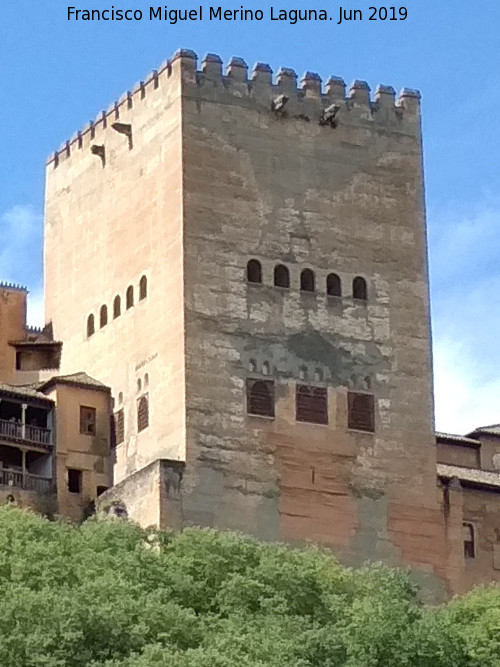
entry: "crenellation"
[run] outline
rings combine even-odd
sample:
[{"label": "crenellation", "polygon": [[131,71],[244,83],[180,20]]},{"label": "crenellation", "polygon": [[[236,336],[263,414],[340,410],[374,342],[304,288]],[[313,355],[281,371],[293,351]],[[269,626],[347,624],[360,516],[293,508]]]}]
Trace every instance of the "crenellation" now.
[{"label": "crenellation", "polygon": [[360,80],[354,80],[351,85],[349,89],[349,101],[355,104],[370,106],[370,87],[366,81]]},{"label": "crenellation", "polygon": [[381,84],[376,87],[375,100],[380,108],[395,108],[395,91],[392,86],[382,85]]},{"label": "crenellation", "polygon": [[219,82],[220,84],[222,81],[222,60],[219,55],[208,53],[204,58],[202,62],[202,70],[203,78],[215,83]]},{"label": "crenellation", "polygon": [[304,75],[301,81],[301,89],[304,93],[306,97],[315,98],[321,99],[322,89],[322,79],[318,74],[313,72],[307,71]]},{"label": "crenellation", "polygon": [[[283,104],[280,117],[315,121],[322,125],[337,126],[342,109],[349,111],[353,106],[365,106],[374,111],[394,108],[400,120],[407,112],[411,116],[419,114],[420,93],[414,89],[404,88],[397,99],[393,87],[380,84],[376,90],[374,100],[370,100],[370,88],[367,82],[356,79],[351,85],[346,98],[346,82],[339,76],[330,76],[323,89],[322,79],[317,73],[306,71],[298,87],[296,71],[290,68],[280,67],[273,82],[273,70],[268,63],[256,63],[249,80],[247,63],[241,57],[232,57],[223,75],[223,60],[218,54],[208,53],[201,62],[201,70],[197,70],[198,56],[194,51],[187,49],[178,49],[172,58],[164,61],[158,69],[152,70],[144,80],[139,82],[82,129],[76,133],[48,158],[47,163],[56,167],[71,156],[73,149],[88,148],[96,137],[96,131],[106,130],[110,120],[118,120],[123,111],[132,109],[137,102],[146,98],[150,85],[152,90],[160,89],[160,80],[171,78],[176,67],[177,75],[176,80],[187,86],[194,85],[200,86],[207,80],[216,86],[220,81],[220,88],[239,97],[247,95],[267,107],[271,113],[276,111],[273,100],[281,96]],[[325,110],[330,110],[330,115],[336,122],[325,120]],[[391,117],[384,114],[385,119]]]},{"label": "crenellation", "polygon": [[5,290],[10,290],[21,291],[27,293],[28,293],[28,291],[27,287],[16,283],[13,283],[4,281],[0,281],[0,289]]},{"label": "crenellation", "polygon": [[242,58],[236,57],[232,57],[227,67],[226,72],[226,77],[229,83],[242,84],[247,84],[248,80],[248,66],[246,62]]},{"label": "crenellation", "polygon": [[325,91],[326,96],[332,100],[345,102],[346,94],[346,85],[344,79],[340,77],[334,76],[330,76],[326,84]]}]

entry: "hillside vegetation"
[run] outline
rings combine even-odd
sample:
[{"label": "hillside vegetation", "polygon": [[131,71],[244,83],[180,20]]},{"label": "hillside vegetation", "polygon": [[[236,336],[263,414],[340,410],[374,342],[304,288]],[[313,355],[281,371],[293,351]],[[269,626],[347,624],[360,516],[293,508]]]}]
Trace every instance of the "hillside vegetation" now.
[{"label": "hillside vegetation", "polygon": [[500,589],[481,589],[439,608],[426,608],[418,602],[415,590],[405,574],[379,565],[352,571],[340,565],[327,553],[312,548],[302,550],[262,543],[239,535],[199,529],[186,530],[182,534],[150,533],[124,520],[88,520],[80,527],[48,520],[12,507],[1,507],[0,518],[0,665],[7,667],[446,667],[500,667]]}]

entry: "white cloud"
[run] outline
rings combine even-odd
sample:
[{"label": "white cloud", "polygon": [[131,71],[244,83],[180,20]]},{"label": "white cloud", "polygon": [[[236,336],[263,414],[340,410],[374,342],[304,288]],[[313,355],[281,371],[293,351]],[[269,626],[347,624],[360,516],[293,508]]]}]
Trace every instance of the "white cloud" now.
[{"label": "white cloud", "polygon": [[500,244],[500,233],[498,223],[500,216],[500,204],[489,201],[470,213],[448,211],[429,215],[430,237],[431,294],[433,318],[436,421],[438,430],[460,433],[472,430],[476,426],[500,422],[500,348],[497,343],[500,326],[500,266],[497,255]]},{"label": "white cloud", "polygon": [[10,282],[27,286],[30,291],[28,299],[28,324],[39,326],[43,324],[42,264],[42,235],[43,217],[31,206],[16,205],[0,215],[0,282]]}]

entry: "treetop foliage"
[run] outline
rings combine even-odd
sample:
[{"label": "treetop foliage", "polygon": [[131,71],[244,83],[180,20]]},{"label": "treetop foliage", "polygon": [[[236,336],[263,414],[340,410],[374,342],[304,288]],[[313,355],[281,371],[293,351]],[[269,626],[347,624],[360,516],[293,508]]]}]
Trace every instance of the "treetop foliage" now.
[{"label": "treetop foliage", "polygon": [[416,589],[404,573],[378,564],[356,570],[343,567],[327,552],[314,548],[295,549],[279,544],[265,544],[246,536],[205,529],[189,529],[179,534],[144,530],[122,519],[90,520],[78,527],[65,522],[51,522],[29,512],[6,506],[0,509],[0,665],[14,667],[500,667],[500,588],[478,589],[441,607],[427,608],[419,602]]}]

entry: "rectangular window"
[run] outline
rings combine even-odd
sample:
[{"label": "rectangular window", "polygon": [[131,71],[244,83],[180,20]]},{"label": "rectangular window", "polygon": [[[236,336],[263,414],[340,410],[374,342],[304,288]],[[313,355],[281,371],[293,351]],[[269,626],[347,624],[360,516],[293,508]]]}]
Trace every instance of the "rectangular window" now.
[{"label": "rectangular window", "polygon": [[82,471],[77,469],[67,468],[68,478],[68,490],[72,493],[77,493],[77,494],[81,493],[82,483]]},{"label": "rectangular window", "polygon": [[374,432],[374,396],[371,394],[352,392],[348,392],[348,429],[360,430],[370,432]]},{"label": "rectangular window", "polygon": [[115,443],[116,445],[121,444],[124,440],[124,412],[123,408],[119,410],[114,414],[114,427]]},{"label": "rectangular window", "polygon": [[246,386],[247,402],[247,413],[254,416],[275,417],[274,394],[274,381],[270,380],[261,380],[248,378]]},{"label": "rectangular window", "polygon": [[296,421],[318,424],[328,424],[328,396],[326,387],[318,387],[306,385],[296,385]]},{"label": "rectangular window", "polygon": [[87,435],[96,435],[96,409],[92,407],[80,406],[80,433]]},{"label": "rectangular window", "polygon": [[464,557],[467,559],[475,558],[475,545],[474,526],[469,523],[463,523],[463,537],[464,553]]}]

